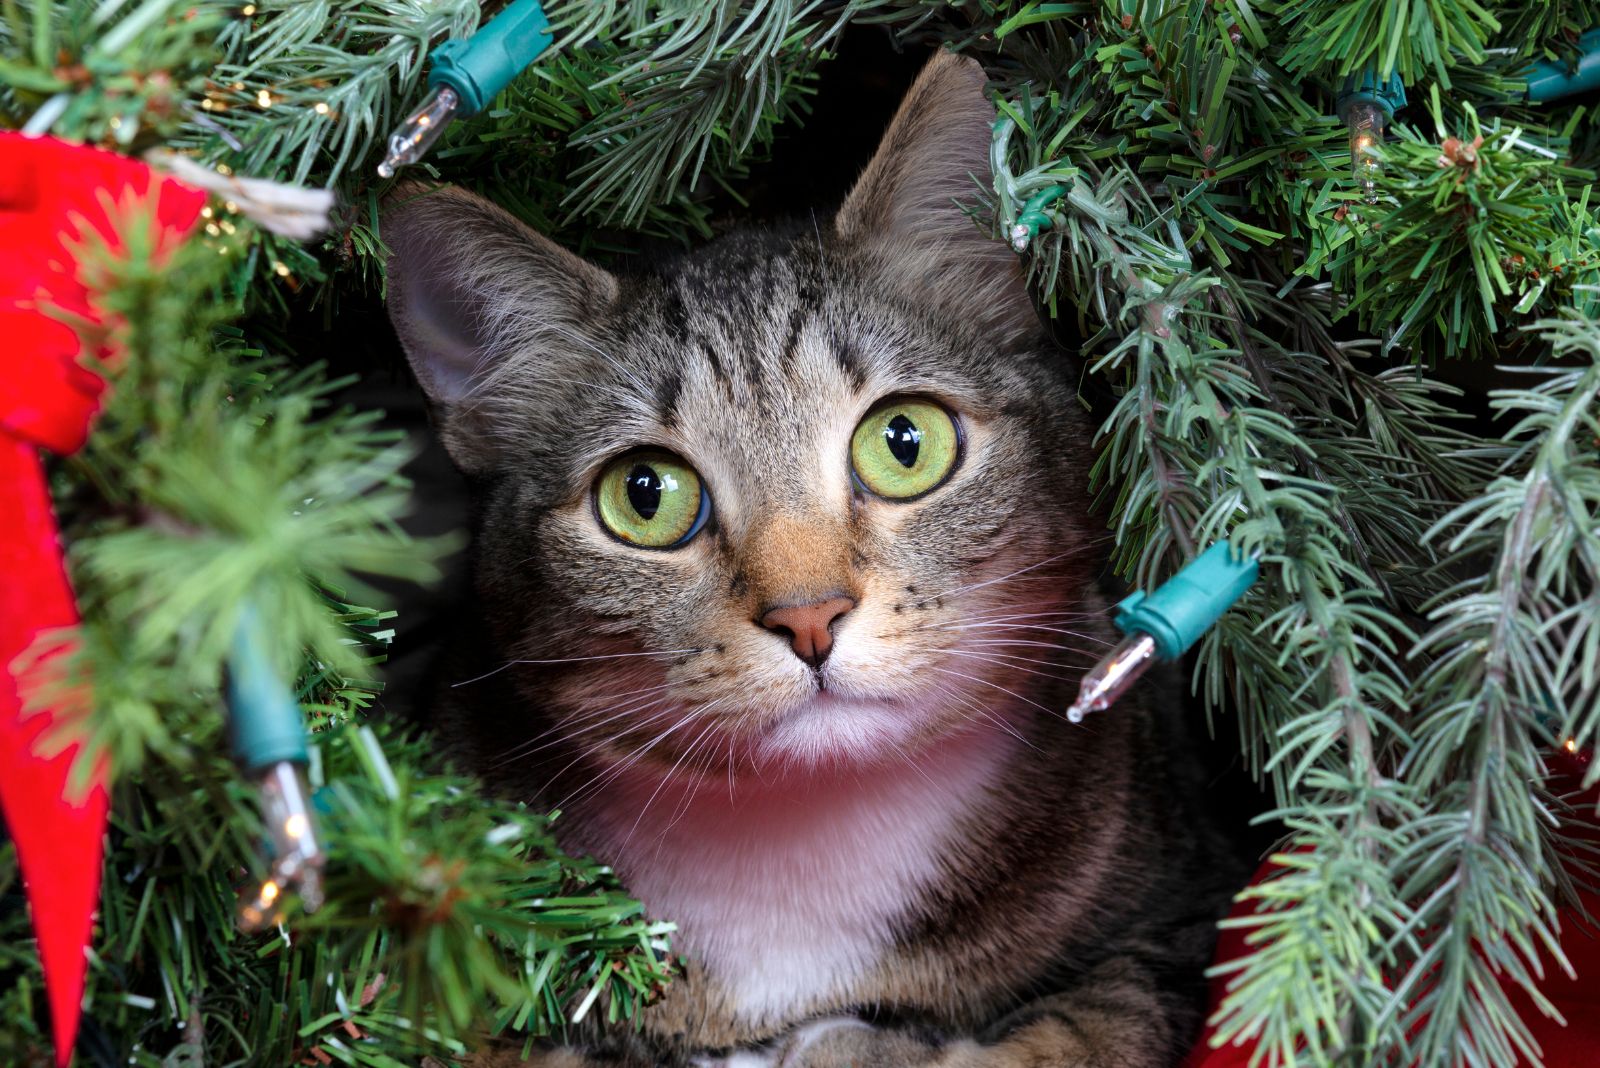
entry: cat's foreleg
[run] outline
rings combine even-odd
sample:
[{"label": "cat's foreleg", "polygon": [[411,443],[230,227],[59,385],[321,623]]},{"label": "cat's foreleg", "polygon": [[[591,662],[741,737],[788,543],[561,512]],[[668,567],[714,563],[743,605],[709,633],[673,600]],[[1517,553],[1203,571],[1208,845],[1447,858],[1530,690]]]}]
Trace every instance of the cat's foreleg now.
[{"label": "cat's foreleg", "polygon": [[927,1032],[873,1026],[855,1018],[832,1018],[804,1024],[784,1039],[763,1050],[734,1055],[725,1061],[726,1068],[1085,1068],[1168,1068],[1177,1061],[1199,1019],[1189,998],[1162,992],[1139,968],[1112,961],[1089,975],[1068,991],[1040,998],[1023,1006],[978,1037],[942,1036]]}]

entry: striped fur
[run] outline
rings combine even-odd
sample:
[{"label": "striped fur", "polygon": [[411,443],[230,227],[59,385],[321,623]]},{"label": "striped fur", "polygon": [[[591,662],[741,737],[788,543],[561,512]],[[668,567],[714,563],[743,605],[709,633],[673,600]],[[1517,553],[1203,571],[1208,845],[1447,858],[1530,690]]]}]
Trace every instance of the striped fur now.
[{"label": "striped fur", "polygon": [[[990,109],[975,64],[940,55],[919,78],[864,175],[832,225],[735,234],[639,277],[617,278],[564,252],[483,201],[454,189],[404,189],[386,209],[391,312],[454,458],[476,485],[478,618],[467,620],[435,712],[442,737],[499,792],[562,809],[565,844],[608,860],[653,913],[677,920],[685,971],[635,1032],[598,1028],[536,1058],[538,1064],[1078,1066],[1173,1064],[1196,1026],[1213,924],[1236,870],[1208,825],[1172,703],[1153,690],[1080,728],[1060,717],[1072,682],[1111,638],[1096,584],[1106,541],[1087,509],[1088,434],[1069,377],[1034,316],[1015,259],[955,206],[985,173]],[[605,461],[640,444],[671,449],[697,467],[715,502],[707,529],[677,551],[647,551],[618,544],[595,523],[590,490]],[[964,458],[948,484],[908,504],[870,498],[849,477],[850,432],[873,403],[894,393],[935,397],[960,417]],[[835,652],[816,673],[757,622],[764,606],[845,595],[857,601],[835,630]]]}]

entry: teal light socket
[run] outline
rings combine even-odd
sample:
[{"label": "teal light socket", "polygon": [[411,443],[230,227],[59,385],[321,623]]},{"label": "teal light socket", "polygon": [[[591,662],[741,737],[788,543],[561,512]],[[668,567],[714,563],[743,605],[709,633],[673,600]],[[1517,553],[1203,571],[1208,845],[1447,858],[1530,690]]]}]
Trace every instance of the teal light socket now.
[{"label": "teal light socket", "polygon": [[530,64],[549,47],[552,39],[549,21],[538,0],[516,0],[469,38],[455,39],[440,44],[430,54],[431,67],[428,79],[429,87],[449,86],[459,97],[458,115],[470,115],[483,109]]},{"label": "teal light socket", "polygon": [[1113,622],[1126,634],[1143,633],[1155,639],[1157,657],[1168,660],[1179,658],[1241,597],[1259,575],[1257,560],[1235,553],[1227,541],[1222,539],[1199,555],[1153,593],[1135,592],[1118,604]]},{"label": "teal light socket", "polygon": [[289,689],[273,669],[264,652],[260,637],[262,624],[254,609],[247,607],[242,614],[231,645],[228,663],[229,734],[233,756],[247,772],[255,772],[279,762],[305,763],[308,759],[306,727],[302,710]]},{"label": "teal light socket", "polygon": [[1369,68],[1359,73],[1348,76],[1343,81],[1336,100],[1336,113],[1342,117],[1348,108],[1356,104],[1371,103],[1380,108],[1388,119],[1392,119],[1395,111],[1407,103],[1404,86],[1397,73],[1380,82],[1374,70]]},{"label": "teal light socket", "polygon": [[1564,62],[1540,61],[1528,71],[1526,96],[1530,102],[1541,103],[1600,88],[1600,27],[1588,31],[1579,37],[1577,44],[1579,53],[1575,67]]}]

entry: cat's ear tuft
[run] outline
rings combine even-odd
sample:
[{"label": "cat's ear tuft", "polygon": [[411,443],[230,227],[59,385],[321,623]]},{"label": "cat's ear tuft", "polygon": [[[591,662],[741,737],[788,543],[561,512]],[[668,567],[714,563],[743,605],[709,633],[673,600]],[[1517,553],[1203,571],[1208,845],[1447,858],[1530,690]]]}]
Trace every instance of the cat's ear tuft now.
[{"label": "cat's ear tuft", "polygon": [[388,250],[385,303],[413,370],[436,410],[446,446],[462,469],[477,473],[493,466],[496,423],[517,384],[507,378],[553,357],[613,304],[618,285],[611,275],[556,244],[481,197],[453,187],[407,183],[385,199],[378,230]]},{"label": "cat's ear tuft", "polygon": [[986,77],[977,61],[941,50],[934,55],[913,83],[868,166],[846,199],[834,223],[837,236],[850,245],[883,248],[885,266],[898,276],[896,280],[927,299],[991,330],[1004,342],[1036,336],[1041,328],[1029,297],[1020,261],[1004,242],[990,238],[966,212],[990,181],[989,149],[996,112],[985,94]]}]

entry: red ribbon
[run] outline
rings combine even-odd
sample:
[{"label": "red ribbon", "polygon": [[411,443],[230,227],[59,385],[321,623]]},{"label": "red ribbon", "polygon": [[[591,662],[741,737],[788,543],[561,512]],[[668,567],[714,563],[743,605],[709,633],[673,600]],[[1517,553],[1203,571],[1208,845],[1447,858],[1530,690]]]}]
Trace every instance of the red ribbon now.
[{"label": "red ribbon", "polygon": [[[77,331],[56,316],[66,315],[91,325],[103,322],[76,260],[83,241],[119,249],[119,226],[147,211],[159,229],[157,248],[172,247],[195,228],[206,194],[153,174],[146,165],[122,156],[60,141],[0,132],[0,517],[0,674],[0,803],[26,885],[51,1012],[58,1065],[67,1065],[76,1038],[89,942],[98,893],[108,797],[105,767],[97,766],[86,788],[69,788],[69,773],[80,748],[76,742],[47,758],[34,752],[39,739],[78,713],[61,704],[24,717],[14,664],[42,632],[74,625],[78,620],[37,448],[68,454],[82,445],[106,383],[82,365],[83,346]],[[113,363],[116,353],[103,349],[93,355]]]}]

